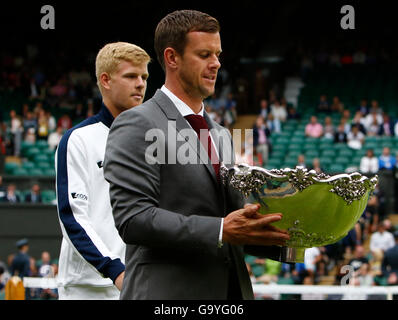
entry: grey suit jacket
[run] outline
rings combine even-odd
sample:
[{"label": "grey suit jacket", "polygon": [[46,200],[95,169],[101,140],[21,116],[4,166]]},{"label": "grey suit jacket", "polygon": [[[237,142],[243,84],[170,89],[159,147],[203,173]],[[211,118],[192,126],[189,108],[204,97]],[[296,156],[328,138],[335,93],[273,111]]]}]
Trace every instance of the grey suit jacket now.
[{"label": "grey suit jacket", "polygon": [[[198,151],[202,147],[198,139],[186,141],[179,136],[184,128],[193,131],[171,101],[162,91],[158,90],[154,96],[143,104],[122,113],[115,119],[109,132],[104,163],[104,177],[110,184],[110,196],[116,226],[122,238],[127,243],[126,256],[126,271],[120,299],[227,299],[229,264],[234,264],[237,271],[243,299],[253,299],[253,291],[244,260],[243,247],[226,244],[218,249],[218,241],[221,223],[221,217],[243,206],[242,196],[218,184],[214,170],[211,164],[174,163],[168,157],[185,146],[185,151],[195,152],[195,143]],[[165,163],[151,163],[148,153],[155,141],[146,141],[145,137],[149,130],[158,128],[164,133],[165,153]],[[216,134],[212,137],[217,140],[218,134],[223,128],[204,114],[210,129],[216,129]],[[167,138],[170,133],[174,127],[178,138],[172,143]],[[226,156],[222,146],[218,149],[220,161]],[[159,150],[155,150],[152,156],[159,156]],[[195,158],[200,160],[200,152],[196,152]],[[233,144],[230,136],[228,143]]]}]

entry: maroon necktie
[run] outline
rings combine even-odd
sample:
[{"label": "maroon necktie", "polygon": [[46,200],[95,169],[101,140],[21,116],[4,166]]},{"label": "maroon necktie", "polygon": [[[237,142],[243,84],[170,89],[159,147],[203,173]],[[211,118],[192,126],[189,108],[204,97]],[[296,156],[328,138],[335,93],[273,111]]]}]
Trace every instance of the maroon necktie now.
[{"label": "maroon necktie", "polygon": [[[218,180],[219,182],[219,175],[220,165],[219,160],[217,154],[210,137],[209,130],[207,123],[203,116],[199,115],[195,115],[191,114],[184,117],[190,124],[197,134],[199,139],[205,147],[204,140],[205,142],[207,137],[207,152],[210,159]],[[200,136],[201,133],[207,135],[204,137]]]}]

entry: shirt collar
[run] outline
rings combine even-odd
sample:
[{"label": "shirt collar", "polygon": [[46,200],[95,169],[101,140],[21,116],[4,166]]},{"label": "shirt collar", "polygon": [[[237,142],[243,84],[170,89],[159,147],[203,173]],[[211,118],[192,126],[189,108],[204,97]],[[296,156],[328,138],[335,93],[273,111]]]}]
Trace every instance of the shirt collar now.
[{"label": "shirt collar", "polygon": [[109,110],[102,101],[102,105],[100,110],[97,115],[99,120],[105,125],[109,128],[110,128],[113,122],[114,118],[110,111]]},{"label": "shirt collar", "polygon": [[[195,115],[195,114],[191,108],[184,102],[180,99],[167,88],[166,88],[164,84],[161,88],[161,91],[167,95],[174,104],[183,117],[187,116],[188,115]],[[199,115],[204,116],[204,109],[203,104],[202,102],[202,107],[200,111],[196,114]]]}]

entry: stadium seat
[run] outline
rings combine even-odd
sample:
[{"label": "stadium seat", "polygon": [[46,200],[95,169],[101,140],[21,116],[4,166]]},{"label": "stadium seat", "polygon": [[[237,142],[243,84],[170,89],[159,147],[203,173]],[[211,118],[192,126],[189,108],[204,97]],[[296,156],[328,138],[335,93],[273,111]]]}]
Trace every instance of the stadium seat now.
[{"label": "stadium seat", "polygon": [[344,167],[342,164],[334,163],[329,166],[328,172],[333,173],[331,174],[343,173],[345,168]]},{"label": "stadium seat", "polygon": [[19,164],[15,162],[6,162],[5,165],[4,169],[6,174],[14,174],[14,171],[19,168],[20,168]]},{"label": "stadium seat", "polygon": [[29,171],[29,175],[32,176],[39,176],[43,175],[43,171],[39,168],[35,168],[37,167],[33,168],[30,170]]},{"label": "stadium seat", "polygon": [[28,171],[25,169],[21,167],[16,168],[13,172],[13,174],[17,176],[21,176],[28,175]]}]

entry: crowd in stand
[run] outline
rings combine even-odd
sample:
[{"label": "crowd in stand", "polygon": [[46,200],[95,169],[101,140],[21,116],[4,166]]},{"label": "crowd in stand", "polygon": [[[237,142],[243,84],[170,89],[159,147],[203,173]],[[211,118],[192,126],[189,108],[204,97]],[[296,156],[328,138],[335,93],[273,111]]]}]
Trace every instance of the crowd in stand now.
[{"label": "crowd in stand", "polygon": [[[56,289],[42,288],[24,288],[21,286],[22,293],[19,291],[17,284],[25,277],[55,278],[58,273],[58,259],[51,259],[50,253],[44,250],[41,254],[40,259],[35,258],[29,254],[29,240],[25,238],[19,240],[16,242],[17,252],[9,255],[6,262],[0,260],[0,300],[4,299],[6,295],[6,289],[8,294],[15,297],[7,297],[7,299],[15,300],[21,293],[25,300],[53,300],[58,298],[58,293]],[[14,276],[18,276],[18,278],[13,278]]]}]

